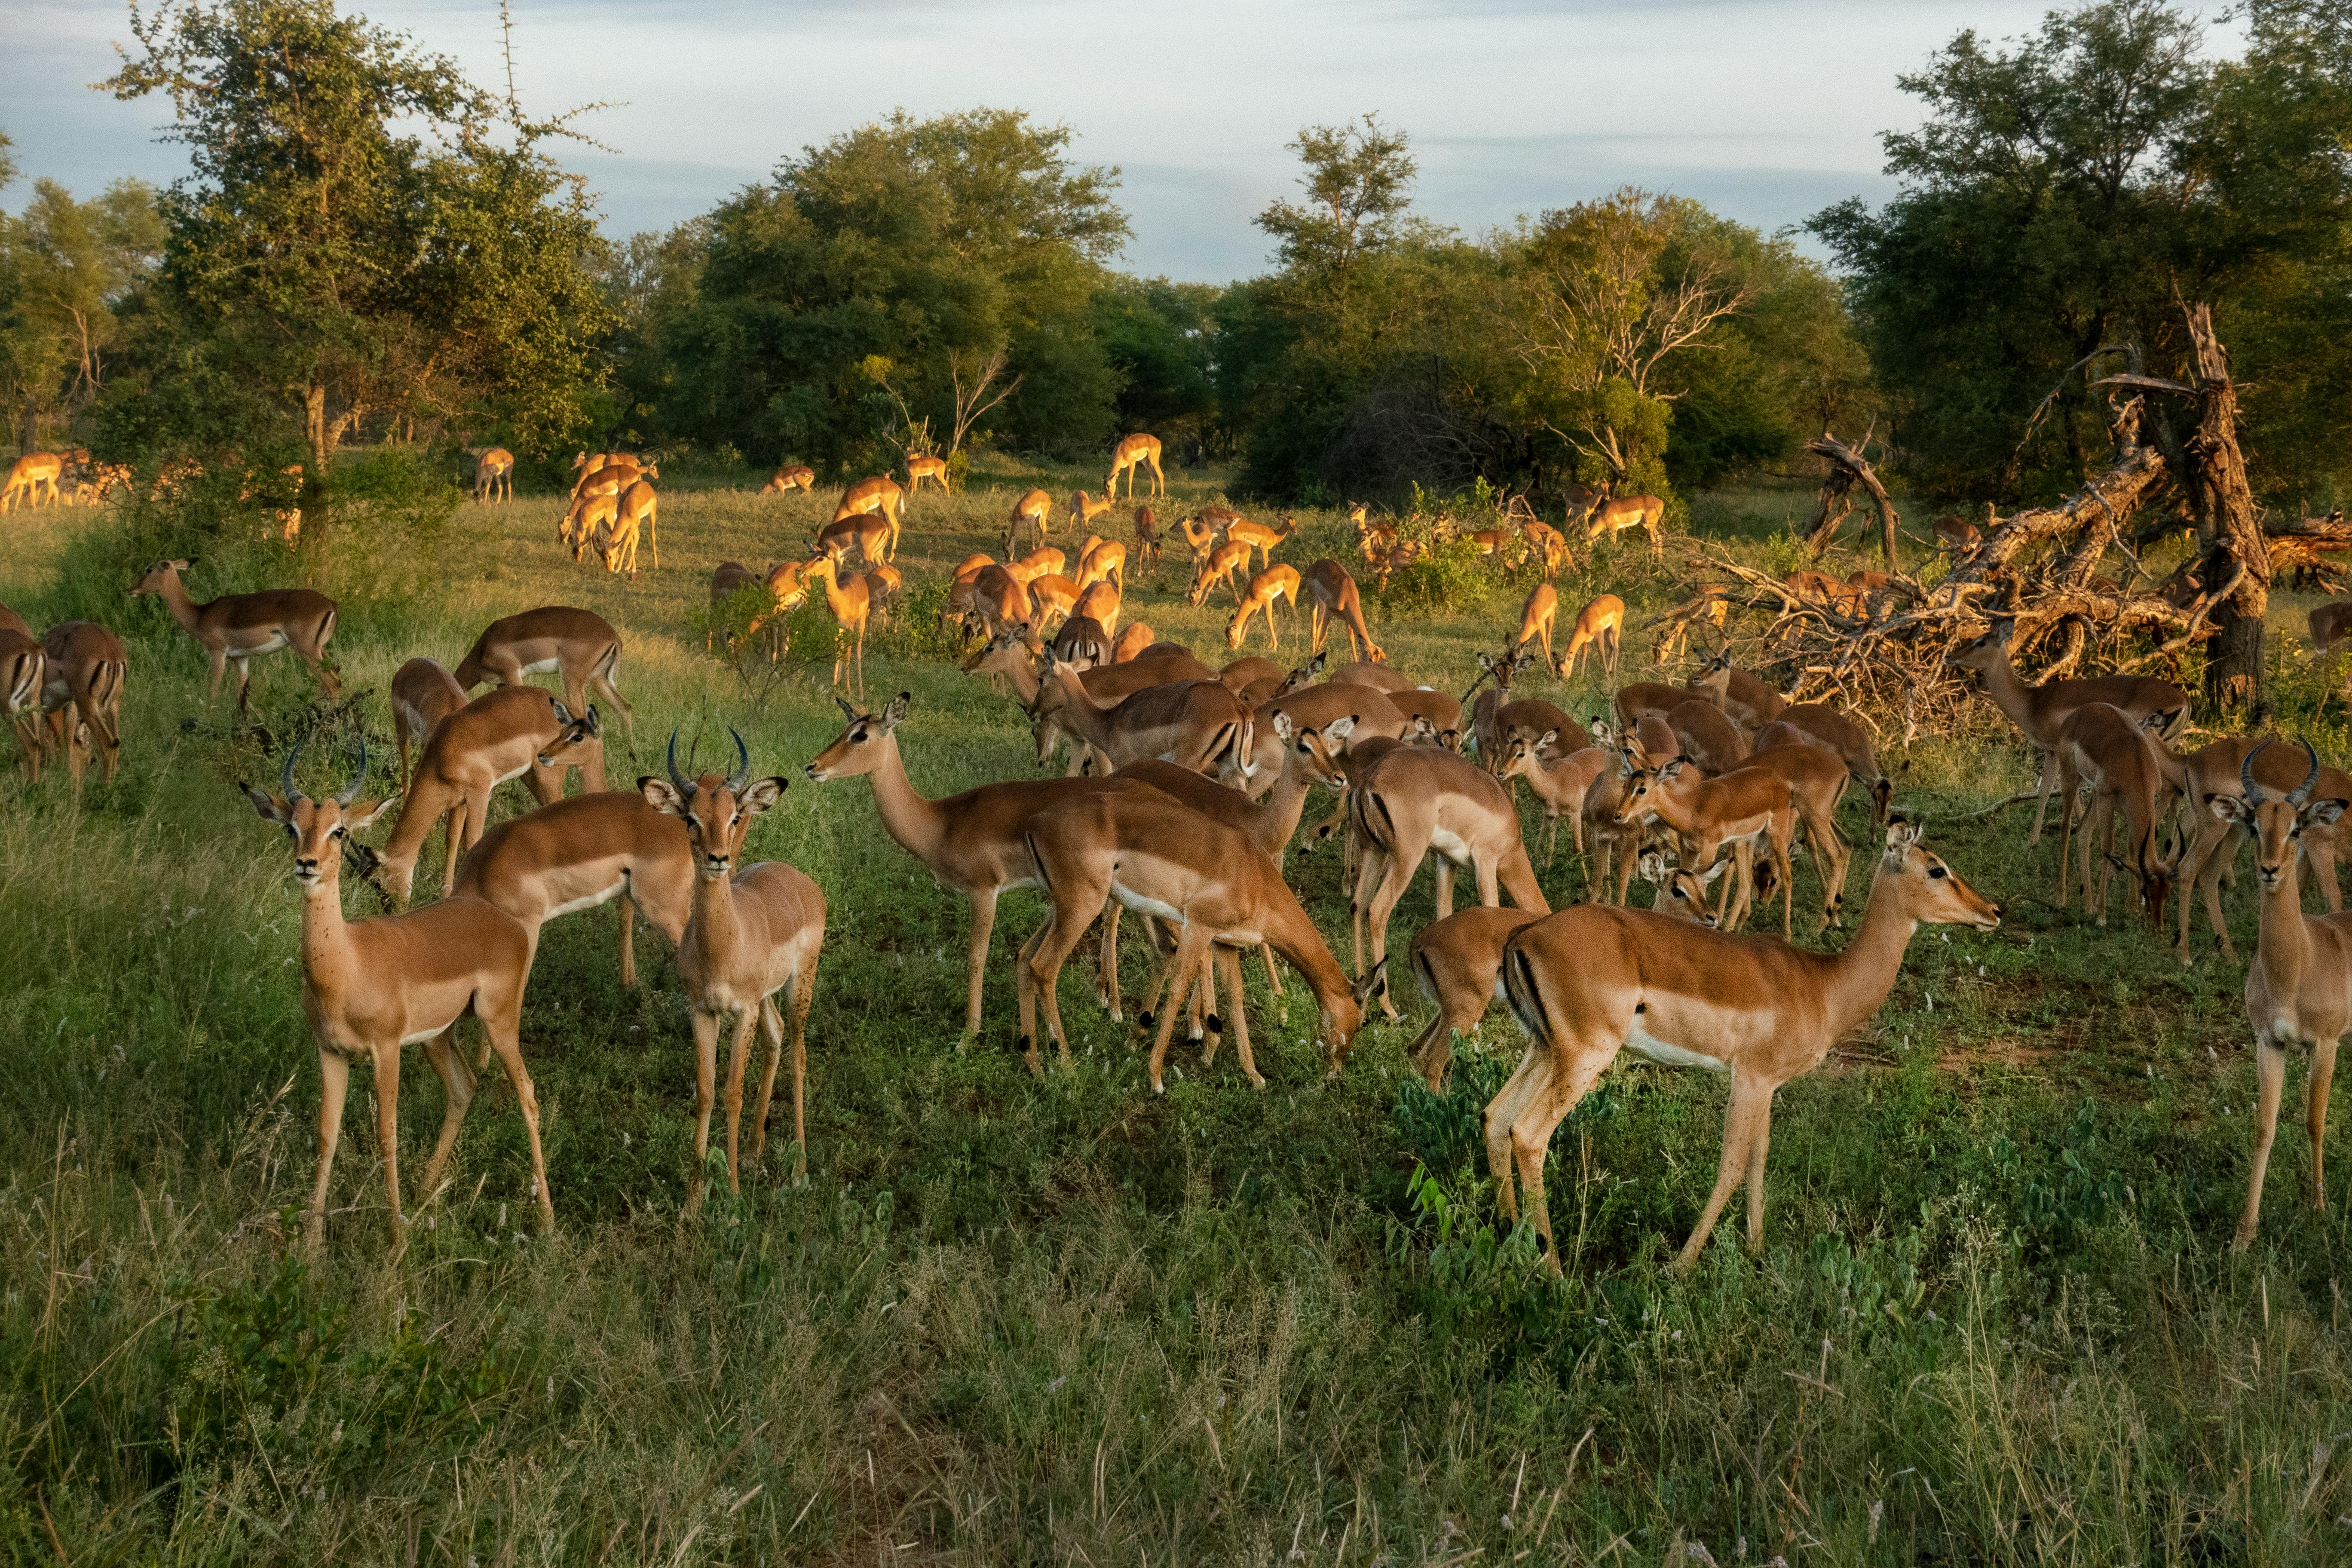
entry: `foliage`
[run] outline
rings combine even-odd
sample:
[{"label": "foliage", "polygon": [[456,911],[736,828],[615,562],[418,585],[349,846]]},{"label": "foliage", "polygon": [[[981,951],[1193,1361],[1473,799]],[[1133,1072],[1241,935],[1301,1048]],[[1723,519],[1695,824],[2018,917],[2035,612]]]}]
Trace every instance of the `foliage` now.
[{"label": "foliage", "polygon": [[[2352,257],[2352,60],[2336,8],[2303,0],[2258,0],[2244,9],[2250,42],[2242,58],[2209,64],[2194,18],[2158,0],[2111,0],[2050,14],[2038,32],[2000,50],[1966,30],[1902,85],[1927,111],[1922,129],[1884,138],[1901,193],[1882,210],[1853,199],[1822,211],[1810,224],[1849,269],[1874,363],[1900,412],[1899,442],[1918,477],[1937,494],[2042,500],[2073,488],[2105,443],[2104,405],[2085,377],[2127,368],[2173,374],[2184,351],[2179,300],[2210,301],[2246,397],[2246,449],[2265,494],[2305,490],[2341,468],[2340,429],[2352,414],[2343,348]],[[2028,419],[2053,394],[2054,405],[2021,443]],[[2169,439],[2168,415],[2158,409],[2157,439]]]},{"label": "foliage", "polygon": [[152,355],[151,374],[249,380],[298,420],[317,476],[328,472],[335,448],[373,417],[489,424],[527,451],[551,447],[572,433],[581,392],[595,379],[589,346],[605,324],[605,306],[585,265],[595,246],[590,196],[542,151],[562,123],[528,121],[464,79],[454,60],[418,52],[403,37],[336,12],[331,0],[191,0],[131,15],[138,50],[107,85],[123,100],[164,94],[175,111],[167,137],[189,149],[192,170],[162,198],[166,234],[161,279],[176,332]]},{"label": "foliage", "polygon": [[54,180],[41,179],[20,215],[0,214],[0,399],[22,413],[17,443],[27,450],[42,444],[44,428],[77,429],[76,416],[99,401],[114,356],[140,309],[163,242],[152,188],[136,180],[116,181],[95,199],[81,203]]},{"label": "foliage", "polygon": [[919,121],[902,112],[809,148],[709,216],[707,233],[677,237],[672,268],[693,272],[693,297],[661,331],[662,417],[667,431],[709,444],[727,440],[761,462],[795,457],[836,472],[875,472],[902,455],[884,439],[898,411],[866,366],[878,360],[906,408],[958,437],[989,397],[1002,397],[979,430],[1023,447],[1095,450],[1110,436],[1117,381],[1090,321],[1102,262],[1127,237],[1127,221],[1112,201],[1118,171],[1067,163],[1068,129],[1034,125],[1024,112],[982,109]]},{"label": "foliage", "polygon": [[1214,375],[1217,360],[1214,310],[1223,290],[1213,286],[1112,275],[1093,296],[1093,329],[1120,384],[1116,405],[1118,429],[1160,435],[1171,458],[1188,445],[1196,447],[1208,437],[1216,410]]}]

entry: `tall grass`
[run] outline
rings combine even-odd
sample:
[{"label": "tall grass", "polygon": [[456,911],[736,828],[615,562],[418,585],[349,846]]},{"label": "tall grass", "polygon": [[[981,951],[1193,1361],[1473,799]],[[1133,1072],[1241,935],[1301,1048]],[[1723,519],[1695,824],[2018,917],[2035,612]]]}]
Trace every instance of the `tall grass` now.
[{"label": "tall grass", "polygon": [[[965,912],[882,834],[864,784],[796,784],[751,847],[807,868],[834,910],[811,1032],[811,1182],[777,1153],[685,1221],[692,1082],[683,994],[653,938],[637,993],[616,984],[610,907],[548,927],[524,1018],[561,1231],[530,1235],[520,1125],[502,1088],[473,1109],[446,1192],[415,1210],[412,1252],[392,1269],[364,1093],[348,1116],[324,1259],[298,1255],[317,1094],[281,846],[230,787],[278,754],[203,702],[201,658],[158,610],[97,575],[113,524],[54,511],[26,518],[0,595],[42,621],[87,605],[125,631],[133,655],[124,776],[82,799],[11,781],[0,823],[0,1029],[14,1071],[0,1107],[0,1539],[25,1562],[1436,1562],[1770,1563],[2305,1563],[2352,1555],[2342,1208],[2308,1209],[2300,1135],[2282,1136],[2261,1245],[2243,1259],[2223,1251],[2242,1193],[2252,1087],[2236,968],[2180,968],[2123,913],[2105,931],[2053,907],[2055,843],[2027,852],[2016,818],[1962,816],[2025,779],[2025,759],[1995,726],[1915,744],[1901,794],[1959,870],[2007,906],[2000,934],[1921,934],[1886,1010],[1779,1100],[1765,1253],[1750,1259],[1725,1226],[1688,1279],[1664,1270],[1712,1183],[1724,1091],[1706,1076],[1623,1065],[1560,1131],[1551,1190],[1569,1273],[1556,1284],[1494,1216],[1476,1118],[1519,1046],[1499,1014],[1459,1054],[1448,1093],[1430,1096],[1400,1060],[1419,1019],[1370,1028],[1342,1081],[1320,1080],[1303,999],[1255,999],[1267,1091],[1189,1059],[1155,1100],[1129,1034],[1072,992],[1076,1070],[1032,1081],[1016,1059],[1003,952],[1035,924],[1035,900],[1008,896],[981,1044],[958,1055]],[[455,660],[487,619],[546,601],[586,605],[622,626],[635,733],[614,740],[614,782],[653,769],[672,725],[708,746],[739,725],[761,768],[791,775],[838,730],[822,650],[777,669],[703,652],[709,566],[797,552],[831,500],[678,490],[664,499],[663,569],[631,585],[572,565],[553,542],[554,501],[459,511],[460,551],[426,592],[338,636],[345,678],[382,739],[384,682],[411,652]],[[901,740],[918,786],[934,795],[1034,770],[1016,710],[934,656],[909,620],[868,645],[871,690],[915,694]],[[1524,587],[1497,574],[1490,593],[1416,621],[1374,605],[1374,630],[1400,665],[1459,691]],[[1011,490],[919,502],[902,556],[910,595],[1000,532]],[[1178,567],[1130,587],[1129,613],[1202,649],[1217,647],[1225,607],[1185,608]],[[1643,618],[1672,599],[1639,549],[1581,563],[1562,597],[1611,587]],[[299,665],[267,660],[255,682],[262,728],[298,734],[315,696]],[[1781,497],[1712,498],[1698,521],[1763,558]],[[1289,862],[1325,931],[1344,931],[1344,892],[1331,849]],[[403,1134],[413,1170],[438,1092],[416,1073]],[[1312,515],[1286,559],[1345,540],[1336,515]],[[2290,712],[2315,701],[2316,670],[2284,655]],[[1566,851],[1541,874],[1555,903],[1583,885]],[[1399,911],[1398,940],[1432,912],[1422,889]]]}]

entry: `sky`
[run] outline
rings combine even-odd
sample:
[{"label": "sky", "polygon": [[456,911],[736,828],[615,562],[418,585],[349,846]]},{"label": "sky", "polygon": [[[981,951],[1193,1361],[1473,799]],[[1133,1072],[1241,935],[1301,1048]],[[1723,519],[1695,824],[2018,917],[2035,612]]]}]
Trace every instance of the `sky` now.
[{"label": "sky", "polygon": [[[609,152],[578,147],[563,156],[600,193],[604,228],[614,236],[676,224],[767,174],[780,158],[899,107],[919,116],[987,104],[1071,127],[1077,162],[1117,165],[1134,232],[1121,265],[1184,280],[1222,281],[1265,270],[1270,247],[1252,216],[1295,188],[1297,131],[1374,111],[1411,136],[1421,170],[1415,198],[1422,216],[1473,232],[1633,184],[1697,198],[1730,217],[1775,232],[1845,196],[1887,197],[1879,133],[1916,123],[1916,106],[1895,84],[1963,26],[2000,38],[2032,30],[2046,5],[1983,0],[1208,0],[1144,5],[1126,0],[512,0],[515,87],[530,113],[610,102],[581,122]],[[0,123],[27,179],[0,194],[14,211],[40,174],[88,195],[125,174],[165,184],[185,168],[182,151],[154,139],[169,107],[159,99],[124,103],[88,87],[111,74],[129,14],[120,0],[11,0],[10,49],[0,52]],[[504,78],[497,0],[379,0],[365,11],[492,86]]]}]

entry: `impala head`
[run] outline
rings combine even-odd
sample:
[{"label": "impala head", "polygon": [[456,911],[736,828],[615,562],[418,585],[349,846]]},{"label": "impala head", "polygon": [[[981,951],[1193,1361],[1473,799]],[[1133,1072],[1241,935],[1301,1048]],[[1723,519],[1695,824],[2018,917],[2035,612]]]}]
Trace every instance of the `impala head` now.
[{"label": "impala head", "polygon": [[2000,907],[1976,891],[1949,869],[1942,858],[1921,845],[1921,826],[1899,816],[1889,819],[1879,875],[1904,879],[1906,913],[1913,920],[1926,923],[1970,925],[1982,931],[1996,930],[2000,923]]},{"label": "impala head", "polygon": [[1328,721],[1319,730],[1297,726],[1288,712],[1277,710],[1272,717],[1272,728],[1286,749],[1286,766],[1294,766],[1310,781],[1344,790],[1349,783],[1344,760],[1344,743],[1358,723],[1357,715],[1344,715]]},{"label": "impala head", "polygon": [[887,748],[883,742],[907,716],[910,700],[908,693],[900,692],[877,715],[860,710],[843,699],[835,699],[847,722],[845,730],[836,740],[805,765],[804,772],[811,782],[821,783],[868,773],[879,765]]},{"label": "impala head", "polygon": [[1276,699],[1287,695],[1310,684],[1324,669],[1327,660],[1327,655],[1317,654],[1306,664],[1289,671],[1274,694]]},{"label": "impala head", "polygon": [[1556,745],[1559,738],[1558,729],[1547,729],[1538,735],[1531,735],[1527,730],[1515,728],[1504,745],[1498,749],[1496,775],[1504,780],[1525,775],[1532,777],[1541,766],[1541,753]]},{"label": "impala head", "polygon": [[964,661],[962,668],[966,673],[1000,673],[1026,668],[1029,645],[1032,633],[1029,624],[1024,622],[1011,626],[1000,631]]},{"label": "impala head", "polygon": [[1324,997],[1319,1005],[1317,1047],[1329,1060],[1328,1077],[1337,1078],[1343,1068],[1363,1021],[1366,1003],[1385,988],[1388,960],[1384,957],[1361,978],[1351,983],[1348,994]]},{"label": "impala head", "polygon": [[574,716],[561,700],[551,700],[560,728],[557,736],[538,752],[536,762],[542,767],[579,765],[591,744],[601,744],[601,719],[595,705],[591,703],[583,715]]},{"label": "impala head", "polygon": [[371,825],[391,804],[390,800],[357,800],[366,772],[366,746],[363,733],[358,737],[358,763],[352,778],[335,796],[317,801],[301,794],[293,781],[301,745],[299,742],[288,754],[282,773],[280,793],[274,795],[240,782],[239,787],[263,819],[284,826],[295,847],[294,874],[308,897],[337,895],[341,853],[350,832]]},{"label": "impala head", "polygon": [[1671,758],[1655,766],[1647,765],[1647,757],[1639,753],[1638,746],[1627,746],[1622,754],[1627,770],[1621,803],[1613,819],[1617,826],[1631,826],[1655,814],[1660,797],[1674,792],[1675,783],[1688,775],[1694,782],[1698,774],[1681,757]]},{"label": "impala head", "polygon": [[2307,828],[2335,824],[2343,815],[2348,803],[2340,798],[2311,798],[2321,776],[2321,763],[2307,742],[2303,742],[2309,768],[2302,783],[2283,795],[2258,784],[2252,773],[2256,758],[2273,742],[2266,741],[2249,751],[2240,768],[2243,798],[2217,795],[2207,795],[2205,805],[2217,818],[2245,830],[2257,845],[2257,872],[2266,891],[2292,883],[2300,838]]},{"label": "impala head", "polygon": [[2003,620],[1995,622],[1987,633],[1962,647],[1948,655],[1948,662],[1964,668],[1985,671],[2009,664],[2014,623]]},{"label": "impala head", "polygon": [[738,754],[737,766],[728,774],[705,773],[690,781],[679,771],[675,751],[677,733],[674,729],[667,754],[667,779],[648,775],[638,779],[638,787],[647,803],[662,813],[680,818],[688,828],[697,872],[707,880],[719,880],[730,876],[754,818],[775,805],[789,785],[779,775],[752,780],[748,748],[739,731],[730,729]]},{"label": "impala head", "polygon": [[1638,858],[1638,875],[1655,889],[1653,910],[1715,929],[1718,924],[1716,915],[1706,908],[1706,894],[1733,863],[1720,858],[1703,874],[1670,866],[1662,853],[1655,849],[1644,849]]},{"label": "impala head", "polygon": [[167,584],[175,581],[178,574],[193,566],[195,558],[157,560],[147,566],[128,592],[130,596],[163,594]]}]

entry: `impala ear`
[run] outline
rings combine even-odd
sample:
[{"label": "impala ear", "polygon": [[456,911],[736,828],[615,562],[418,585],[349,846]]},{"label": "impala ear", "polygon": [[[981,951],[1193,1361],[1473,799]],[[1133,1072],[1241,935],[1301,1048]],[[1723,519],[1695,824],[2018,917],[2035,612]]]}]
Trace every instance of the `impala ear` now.
[{"label": "impala ear", "polygon": [[1323,728],[1322,732],[1327,742],[1344,742],[1353,731],[1359,721],[1359,716],[1350,714],[1342,716],[1328,722]]},{"label": "impala ear", "polygon": [[762,813],[775,805],[789,786],[787,781],[780,776],[771,776],[751,783],[738,798],[739,809],[750,814]]},{"label": "impala ear", "polygon": [[1286,742],[1292,738],[1295,729],[1289,714],[1286,710],[1277,710],[1272,717],[1272,726],[1278,738]]},{"label": "impala ear", "polygon": [[238,787],[264,820],[281,825],[290,821],[291,806],[286,799],[240,781]]},{"label": "impala ear", "polygon": [[2323,826],[2332,825],[2341,818],[2347,809],[2347,801],[2338,798],[2330,798],[2312,802],[2302,810],[2298,816],[2298,827]]},{"label": "impala ear", "polygon": [[1919,826],[1899,816],[1889,818],[1885,837],[1886,852],[1891,858],[1899,858],[1919,841],[1922,833]]},{"label": "impala ear", "polygon": [[1491,674],[1495,671],[1495,662],[1491,657],[1484,652],[1476,654],[1476,661],[1482,671]]},{"label": "impala ear", "polygon": [[1389,960],[1384,957],[1361,978],[1352,983],[1351,989],[1353,998],[1360,1007],[1370,997],[1379,992],[1385,984]]},{"label": "impala ear", "polygon": [[910,694],[902,690],[894,698],[883,711],[881,721],[884,732],[887,733],[903,722],[908,711],[910,704]]},{"label": "impala ear", "polygon": [[1664,855],[1656,849],[1646,849],[1641,853],[1638,862],[1638,874],[1641,879],[1654,885],[1663,882],[1667,873]]},{"label": "impala ear", "polygon": [[646,802],[656,810],[682,819],[686,813],[686,802],[667,780],[646,774],[638,778],[637,786]]},{"label": "impala ear", "polygon": [[1535,749],[1540,751],[1552,746],[1558,742],[1560,734],[1557,728],[1547,730],[1537,742]]},{"label": "impala ear", "polygon": [[343,808],[341,820],[344,827],[350,830],[362,829],[371,826],[394,805],[397,797],[388,797],[379,800],[361,801]]},{"label": "impala ear", "polygon": [[569,726],[572,721],[573,717],[566,705],[561,699],[551,697],[551,704],[554,715],[560,726]]},{"label": "impala ear", "polygon": [[584,733],[589,738],[593,739],[601,737],[601,718],[596,705],[592,702],[589,706],[586,716]]}]

